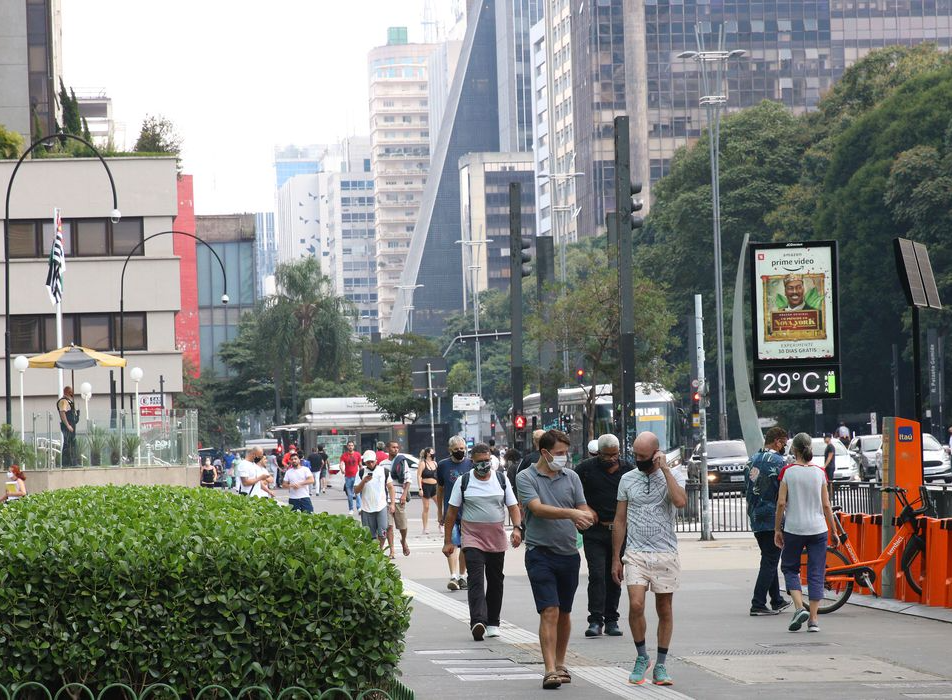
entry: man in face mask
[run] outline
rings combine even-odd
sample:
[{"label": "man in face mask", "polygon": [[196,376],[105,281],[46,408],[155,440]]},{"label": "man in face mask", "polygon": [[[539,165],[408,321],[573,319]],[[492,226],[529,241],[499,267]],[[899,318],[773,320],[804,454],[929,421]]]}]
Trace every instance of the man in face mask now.
[{"label": "man in face mask", "polygon": [[[479,442],[472,450],[473,469],[455,482],[447,507],[446,519],[452,523],[460,513],[461,531],[461,542],[468,566],[468,596],[471,632],[477,642],[485,637],[498,637],[503,590],[503,564],[508,543],[504,526],[507,510],[515,526],[509,540],[515,548],[521,543],[521,514],[512,488],[504,472],[492,468],[492,456],[489,446]],[[450,558],[456,550],[449,530],[444,528],[444,554]]]},{"label": "man in face mask", "polygon": [[[641,432],[633,444],[636,468],[621,477],[617,496],[618,502],[612,530],[613,578],[620,584],[623,577],[627,586],[629,601],[629,623],[638,654],[628,682],[643,685],[650,662],[646,649],[645,599],[648,587],[654,592],[658,619],[658,653],[652,680],[657,685],[673,685],[666,668],[666,658],[673,630],[673,595],[679,586],[680,568],[675,523],[678,508],[683,508],[687,502],[683,469],[669,467],[665,453],[660,451],[658,438],[651,432]],[[624,546],[624,559],[619,555]]]},{"label": "man in face mask", "polygon": [[[461,543],[458,517],[452,521],[444,518],[454,485],[459,478],[471,470],[473,466],[471,460],[466,457],[466,442],[462,437],[454,436],[448,442],[450,457],[439,461],[437,468],[437,493],[438,523],[444,526],[444,531],[449,531],[452,543],[459,549]],[[465,555],[457,548],[447,559],[450,572],[450,579],[447,584],[447,589],[454,591],[467,589]]]},{"label": "man in face mask", "polygon": [[593,509],[597,517],[594,525],[582,533],[588,569],[588,617],[589,627],[584,634],[588,637],[598,637],[604,633],[610,636],[620,636],[618,607],[621,591],[620,585],[614,581],[612,574],[612,532],[617,503],[618,486],[623,475],[634,468],[630,463],[619,458],[619,440],[613,434],[604,434],[595,442],[596,456],[581,462],[575,470],[580,479],[587,504]]},{"label": "man in face mask", "polygon": [[542,688],[553,689],[571,681],[571,676],[564,664],[571,630],[571,613],[579,576],[580,560],[577,545],[577,530],[586,531],[597,517],[587,504],[578,475],[567,467],[570,441],[566,434],[557,430],[549,430],[539,440],[539,461],[517,475],[518,496],[526,512],[525,540],[527,548],[525,564],[540,620],[539,639],[545,666]]}]

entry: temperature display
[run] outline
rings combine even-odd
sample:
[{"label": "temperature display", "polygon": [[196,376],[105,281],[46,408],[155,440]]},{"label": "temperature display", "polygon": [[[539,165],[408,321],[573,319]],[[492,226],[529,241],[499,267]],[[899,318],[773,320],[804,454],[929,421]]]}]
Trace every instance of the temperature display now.
[{"label": "temperature display", "polygon": [[825,399],[832,399],[841,397],[840,382],[840,369],[837,364],[777,368],[762,367],[755,369],[755,400]]}]

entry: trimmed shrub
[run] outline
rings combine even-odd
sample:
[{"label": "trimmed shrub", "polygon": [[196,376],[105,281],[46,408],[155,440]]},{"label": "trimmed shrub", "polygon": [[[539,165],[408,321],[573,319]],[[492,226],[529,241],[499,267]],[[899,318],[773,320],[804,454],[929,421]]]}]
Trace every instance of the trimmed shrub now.
[{"label": "trimmed shrub", "polygon": [[149,683],[166,682],[181,693],[214,683],[235,689],[259,683],[276,691],[294,685],[316,690],[338,687],[364,689],[381,685],[395,673],[409,623],[409,604],[403,594],[400,576],[363,527],[343,516],[299,514],[267,500],[194,487],[88,487],[37,494],[0,508],[0,683],[37,681],[54,690],[75,681],[98,689],[119,681],[139,690]]}]

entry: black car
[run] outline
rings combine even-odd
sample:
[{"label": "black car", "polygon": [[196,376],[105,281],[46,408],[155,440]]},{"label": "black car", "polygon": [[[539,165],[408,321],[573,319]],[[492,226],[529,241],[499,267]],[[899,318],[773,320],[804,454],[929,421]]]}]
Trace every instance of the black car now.
[{"label": "black car", "polygon": [[[707,441],[707,453],[708,483],[712,490],[721,491],[744,491],[744,474],[748,459],[746,444],[741,440],[726,440],[724,441]],[[690,461],[699,467],[701,460],[700,445],[697,445]]]}]

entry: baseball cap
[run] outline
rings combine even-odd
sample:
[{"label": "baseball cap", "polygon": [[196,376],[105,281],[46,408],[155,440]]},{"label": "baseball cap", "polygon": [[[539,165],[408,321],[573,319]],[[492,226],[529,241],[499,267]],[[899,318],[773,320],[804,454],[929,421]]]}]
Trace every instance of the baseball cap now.
[{"label": "baseball cap", "polygon": [[377,457],[375,451],[371,450],[367,450],[362,456],[361,461],[364,462],[372,462],[376,463]]},{"label": "baseball cap", "polygon": [[598,452],[598,440],[592,440],[587,444],[587,449],[590,454],[594,454]]}]

